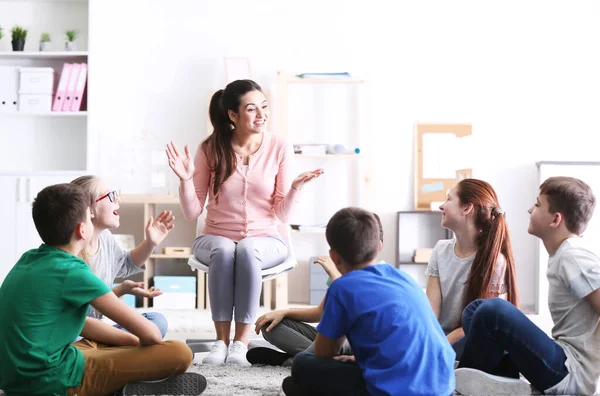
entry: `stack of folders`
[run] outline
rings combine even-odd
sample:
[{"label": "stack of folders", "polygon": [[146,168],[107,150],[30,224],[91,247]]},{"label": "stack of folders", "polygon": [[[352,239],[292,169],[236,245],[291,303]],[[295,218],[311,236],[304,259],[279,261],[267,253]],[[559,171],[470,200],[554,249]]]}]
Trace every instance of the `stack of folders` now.
[{"label": "stack of folders", "polygon": [[82,101],[86,86],[87,76],[87,63],[76,64],[66,63],[63,66],[62,71],[55,95],[52,107],[52,111],[62,111],[64,112],[69,111],[73,112],[80,111],[82,106]]}]

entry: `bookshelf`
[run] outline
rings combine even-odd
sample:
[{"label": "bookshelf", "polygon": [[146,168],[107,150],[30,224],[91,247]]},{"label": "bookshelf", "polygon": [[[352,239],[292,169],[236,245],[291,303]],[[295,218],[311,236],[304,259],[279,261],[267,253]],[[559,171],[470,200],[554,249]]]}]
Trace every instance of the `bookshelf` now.
[{"label": "bookshelf", "polygon": [[[33,0],[29,1],[15,0],[1,0],[0,5],[0,14],[4,17],[1,23],[6,37],[0,41],[0,67],[48,67],[54,70],[54,78],[53,91],[55,91],[61,74],[63,63],[89,63],[88,41],[89,35],[89,0]],[[90,97],[89,92],[84,97],[81,112],[33,112],[15,111],[13,106],[8,113],[0,110],[0,139],[13,143],[0,150],[0,169],[18,176],[24,172],[58,172],[71,171],[84,172],[94,168],[94,160],[90,154],[94,146],[93,142],[88,133],[88,122]],[[16,25],[20,25],[29,30],[23,51],[12,51],[10,29]],[[65,31],[72,29],[78,30],[77,51],[65,51]],[[51,50],[39,51],[39,40],[41,32],[48,32],[51,37]],[[93,79],[93,73],[88,73],[87,84]],[[5,85],[2,79],[0,86]]]},{"label": "bookshelf", "polygon": [[[327,255],[329,250],[325,236],[325,228],[310,227],[317,224],[326,224],[335,211],[348,206],[358,206],[372,211],[373,191],[369,175],[372,159],[369,148],[374,143],[367,133],[368,115],[365,110],[368,84],[365,80],[353,77],[343,78],[312,77],[300,78],[279,71],[276,82],[276,100],[274,104],[274,133],[285,136],[288,143],[295,145],[341,145],[346,149],[339,154],[295,154],[295,174],[323,167],[325,172],[321,177],[305,186],[301,199],[288,222],[294,225],[300,225],[300,229],[292,229],[292,241],[299,266],[289,274],[289,280],[283,278],[280,282],[288,282],[291,303],[310,303],[313,293],[314,277],[320,275],[309,262],[311,257]],[[360,149],[359,154],[354,153],[356,148]]]},{"label": "bookshelf", "polygon": [[[196,221],[187,221],[184,217],[177,197],[170,196],[120,195],[119,200],[120,206],[119,213],[121,217],[120,228],[111,231],[115,234],[133,234],[136,247],[145,237],[145,227],[151,215],[154,219],[161,210],[171,210],[175,218],[174,222],[175,226],[146,262],[146,269],[143,273],[134,275],[132,279],[145,282],[147,288],[153,285],[155,276],[188,276],[196,278],[196,309],[205,309],[207,300],[206,291],[206,283],[207,275],[200,271],[193,271],[186,262],[192,255],[179,253],[163,254],[163,247],[173,246],[184,247],[192,246],[196,236]],[[152,300],[144,298],[138,300],[138,306],[147,308],[152,306]]]}]

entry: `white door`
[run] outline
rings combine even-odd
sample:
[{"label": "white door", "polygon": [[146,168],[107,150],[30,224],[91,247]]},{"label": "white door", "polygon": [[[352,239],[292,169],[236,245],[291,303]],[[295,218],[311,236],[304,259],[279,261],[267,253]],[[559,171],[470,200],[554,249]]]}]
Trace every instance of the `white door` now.
[{"label": "white door", "polygon": [[16,233],[17,226],[16,213],[17,201],[21,199],[19,186],[20,180],[14,176],[0,176],[0,187],[2,192],[0,195],[0,204],[2,208],[0,216],[2,226],[0,229],[0,243],[2,254],[2,258],[0,261],[0,285],[8,273],[17,260],[16,245],[17,238]]}]

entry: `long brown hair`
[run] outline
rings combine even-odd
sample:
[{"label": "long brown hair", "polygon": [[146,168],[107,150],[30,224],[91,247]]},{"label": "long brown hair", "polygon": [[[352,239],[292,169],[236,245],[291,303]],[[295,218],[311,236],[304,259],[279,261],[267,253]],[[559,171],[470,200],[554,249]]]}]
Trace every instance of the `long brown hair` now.
[{"label": "long brown hair", "polygon": [[214,129],[213,133],[201,144],[208,161],[209,170],[213,173],[213,192],[216,202],[218,202],[218,194],[220,186],[234,173],[237,163],[236,156],[232,144],[233,133],[235,125],[229,116],[228,110],[231,110],[238,114],[241,102],[241,98],[247,93],[253,91],[262,91],[261,87],[255,82],[251,80],[237,80],[228,84],[224,90],[222,89],[216,92],[211,99],[209,109],[209,116]]},{"label": "long brown hair", "polygon": [[490,184],[484,181],[475,179],[464,179],[457,184],[456,191],[461,205],[472,204],[476,228],[480,231],[478,237],[478,249],[474,258],[467,280],[467,292],[464,307],[477,298],[491,298],[489,290],[498,258],[501,253],[504,257],[506,265],[504,281],[508,301],[517,307],[518,301],[518,294],[516,280],[516,274],[509,232],[503,211],[500,206],[496,193]]}]

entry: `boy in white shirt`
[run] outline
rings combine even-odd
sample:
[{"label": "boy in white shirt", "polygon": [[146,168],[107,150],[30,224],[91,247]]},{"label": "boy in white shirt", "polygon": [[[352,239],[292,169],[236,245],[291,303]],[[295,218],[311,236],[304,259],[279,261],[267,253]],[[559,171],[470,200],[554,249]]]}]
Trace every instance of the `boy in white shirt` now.
[{"label": "boy in white shirt", "polygon": [[457,390],[462,394],[528,394],[533,390],[523,381],[507,381],[489,374],[518,378],[519,372],[538,390],[548,394],[598,394],[600,374],[600,258],[585,246],[585,241],[581,236],[585,230],[595,208],[595,199],[590,187],[580,180],[568,177],[554,177],[546,180],[540,187],[540,192],[533,207],[529,209],[530,217],[528,232],[540,238],[549,254],[547,277],[549,282],[549,306],[553,321],[552,338],[548,336],[515,307],[501,299],[476,300],[464,309],[462,322],[467,338],[460,366],[456,371]]}]

